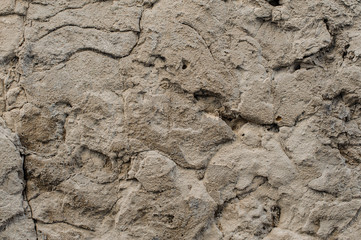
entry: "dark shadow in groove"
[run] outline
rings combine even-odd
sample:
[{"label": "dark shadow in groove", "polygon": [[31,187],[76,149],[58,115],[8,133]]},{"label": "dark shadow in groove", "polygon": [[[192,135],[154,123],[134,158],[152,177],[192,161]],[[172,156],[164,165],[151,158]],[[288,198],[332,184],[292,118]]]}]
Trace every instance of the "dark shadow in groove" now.
[{"label": "dark shadow in groove", "polygon": [[280,6],[281,5],[279,0],[267,0],[268,3],[273,6]]}]

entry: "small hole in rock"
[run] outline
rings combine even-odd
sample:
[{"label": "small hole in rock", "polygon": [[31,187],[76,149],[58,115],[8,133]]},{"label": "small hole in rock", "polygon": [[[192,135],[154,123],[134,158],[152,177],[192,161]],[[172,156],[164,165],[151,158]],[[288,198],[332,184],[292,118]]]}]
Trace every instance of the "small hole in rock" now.
[{"label": "small hole in rock", "polygon": [[323,19],[323,21],[325,24],[328,31],[330,30],[329,24],[328,23],[328,19]]},{"label": "small hole in rock", "polygon": [[188,68],[189,62],[185,60],[182,60],[182,69],[184,70]]},{"label": "small hole in rock", "polygon": [[243,136],[245,136],[244,132],[242,135]]},{"label": "small hole in rock", "polygon": [[342,52],[342,57],[345,58],[347,56],[348,52],[347,50],[350,46],[350,44],[346,44],[348,45],[345,45],[343,53]]},{"label": "small hole in rock", "polygon": [[267,129],[268,131],[277,133],[278,131],[279,133],[279,126],[276,124],[271,124],[273,125],[269,125]]},{"label": "small hole in rock", "polygon": [[300,69],[301,69],[301,65],[298,63],[299,64],[295,64],[294,69],[294,71],[296,71]]},{"label": "small hole in rock", "polygon": [[280,6],[281,5],[279,0],[267,0],[268,3],[273,6]]},{"label": "small hole in rock", "polygon": [[276,119],[276,121],[281,121],[282,119],[282,117],[281,116],[277,116]]},{"label": "small hole in rock", "polygon": [[344,51],[342,55],[342,56],[344,59],[347,55],[347,51]]}]

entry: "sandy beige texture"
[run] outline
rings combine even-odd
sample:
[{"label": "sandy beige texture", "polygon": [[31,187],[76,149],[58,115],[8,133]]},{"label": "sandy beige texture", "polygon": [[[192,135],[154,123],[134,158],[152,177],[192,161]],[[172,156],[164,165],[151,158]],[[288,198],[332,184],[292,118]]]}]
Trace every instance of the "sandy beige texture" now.
[{"label": "sandy beige texture", "polygon": [[70,240],[74,239],[121,240],[143,239],[148,240],[359,240],[361,232],[361,0],[18,0],[2,0],[0,8],[0,240]]}]

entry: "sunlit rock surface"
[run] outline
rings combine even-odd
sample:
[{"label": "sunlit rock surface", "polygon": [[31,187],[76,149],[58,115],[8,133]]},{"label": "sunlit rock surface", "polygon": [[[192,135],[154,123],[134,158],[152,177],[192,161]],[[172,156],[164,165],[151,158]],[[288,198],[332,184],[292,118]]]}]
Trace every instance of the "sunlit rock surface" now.
[{"label": "sunlit rock surface", "polygon": [[356,0],[40,0],[2,0],[0,8],[0,157],[0,240],[46,239],[161,240],[165,239],[230,240],[321,240],[326,239],[357,240],[361,235],[361,1]]}]

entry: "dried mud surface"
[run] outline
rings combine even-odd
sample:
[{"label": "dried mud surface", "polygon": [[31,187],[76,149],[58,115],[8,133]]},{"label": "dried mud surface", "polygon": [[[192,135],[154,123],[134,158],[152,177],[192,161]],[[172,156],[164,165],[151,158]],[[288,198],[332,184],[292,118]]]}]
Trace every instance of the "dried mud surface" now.
[{"label": "dried mud surface", "polygon": [[361,0],[50,0],[1,0],[0,12],[0,240],[43,239],[59,240],[84,239],[123,240],[132,239],[159,240],[167,239],[226,240],[357,240],[361,234]]}]

